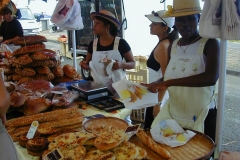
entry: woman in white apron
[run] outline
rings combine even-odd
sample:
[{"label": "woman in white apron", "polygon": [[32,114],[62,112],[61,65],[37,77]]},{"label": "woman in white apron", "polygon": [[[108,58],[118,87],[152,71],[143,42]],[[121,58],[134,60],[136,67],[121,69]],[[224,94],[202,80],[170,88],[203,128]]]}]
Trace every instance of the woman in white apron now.
[{"label": "woman in white apron", "polygon": [[[152,14],[144,15],[152,22],[150,25],[150,34],[155,35],[157,36],[159,40],[156,46],[152,51],[146,63],[149,71],[149,82],[163,81],[163,75],[165,72],[167,65],[169,57],[168,52],[169,45],[176,39],[178,38],[178,33],[175,28],[173,30],[172,28],[174,25],[174,18],[170,17],[171,18],[160,18],[160,16],[165,14],[165,10],[160,10],[162,11],[154,12],[153,10]],[[154,117],[156,117],[160,110],[161,106],[163,106],[168,98],[168,92],[160,92],[163,93],[158,95],[158,103],[154,106],[148,107],[146,108],[145,117],[144,129],[150,128],[152,123],[154,119]]]},{"label": "woman in white apron", "polygon": [[[125,69],[131,69],[135,68],[135,61],[130,47],[128,43],[123,39],[117,37],[118,31],[120,27],[120,23],[111,12],[104,10],[99,11],[101,12],[92,12],[90,15],[94,22],[93,30],[94,34],[98,36],[94,41],[90,42],[86,59],[80,62],[80,67],[87,69],[91,68],[91,75],[95,81],[93,82],[101,83],[107,86],[109,90],[114,96],[118,96],[115,91],[112,87],[112,83],[116,81],[121,80],[126,77],[125,74]],[[130,116],[127,118],[130,120]]]},{"label": "woman in white apron", "polygon": [[174,41],[171,49],[170,60],[164,75],[164,82],[154,83],[146,85],[150,91],[155,92],[160,91],[167,88],[169,95],[169,99],[166,103],[161,111],[155,119],[152,125],[152,127],[160,121],[167,119],[175,119],[182,127],[199,131],[204,133],[211,137],[214,141],[215,137],[216,119],[216,110],[214,100],[214,86],[219,76],[219,41],[215,39],[207,39],[200,37],[197,29],[201,10],[199,0],[185,0],[181,1],[173,0],[173,8],[176,9],[164,16],[169,17],[167,16],[175,17],[175,26],[182,37]]},{"label": "woman in white apron", "polygon": [[1,96],[0,105],[0,159],[3,160],[18,160],[16,150],[13,142],[7,131],[4,126],[4,124],[6,121],[6,114],[7,110],[10,105],[10,98],[9,94],[6,89],[4,84],[2,74],[0,74],[0,98]]}]

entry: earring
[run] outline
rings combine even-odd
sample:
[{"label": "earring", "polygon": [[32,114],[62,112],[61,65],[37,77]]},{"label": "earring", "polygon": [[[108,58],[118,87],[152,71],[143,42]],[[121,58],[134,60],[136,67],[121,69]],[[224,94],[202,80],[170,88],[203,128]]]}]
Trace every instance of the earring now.
[{"label": "earring", "polygon": [[110,30],[106,29],[106,32],[109,33],[109,31]]}]

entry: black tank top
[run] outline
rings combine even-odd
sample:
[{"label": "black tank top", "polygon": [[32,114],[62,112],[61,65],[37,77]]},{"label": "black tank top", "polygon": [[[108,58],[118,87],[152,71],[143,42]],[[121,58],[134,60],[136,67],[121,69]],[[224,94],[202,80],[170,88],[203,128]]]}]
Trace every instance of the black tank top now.
[{"label": "black tank top", "polygon": [[158,71],[160,69],[160,65],[156,60],[154,57],[154,51],[158,44],[162,41],[166,39],[167,39],[167,37],[165,38],[161,40],[160,40],[151,53],[147,61],[147,67],[148,67],[156,71]]}]

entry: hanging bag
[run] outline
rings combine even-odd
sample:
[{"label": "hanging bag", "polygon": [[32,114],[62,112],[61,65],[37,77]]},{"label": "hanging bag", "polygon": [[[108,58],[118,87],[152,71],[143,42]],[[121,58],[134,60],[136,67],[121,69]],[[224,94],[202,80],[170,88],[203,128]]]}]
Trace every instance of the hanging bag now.
[{"label": "hanging bag", "polygon": [[206,1],[205,1],[200,19],[199,24],[199,33],[201,37],[208,38],[220,38],[221,26],[221,5],[221,0],[208,0]]}]

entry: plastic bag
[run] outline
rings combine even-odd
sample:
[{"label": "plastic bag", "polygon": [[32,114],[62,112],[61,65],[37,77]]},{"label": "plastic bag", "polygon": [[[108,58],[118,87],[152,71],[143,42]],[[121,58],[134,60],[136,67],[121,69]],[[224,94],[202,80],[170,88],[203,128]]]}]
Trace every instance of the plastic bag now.
[{"label": "plastic bag", "polygon": [[153,93],[147,90],[147,88],[139,84],[131,82],[125,79],[121,80],[112,84],[113,87],[116,91],[122,100],[126,108],[131,109],[136,109],[145,108],[151,106],[153,106],[158,103],[158,93]]},{"label": "plastic bag", "polygon": [[116,70],[112,70],[112,67],[115,61],[116,60],[112,60],[108,65],[106,68],[106,70],[107,74],[111,77],[113,82],[117,82],[125,78],[126,77],[126,73],[121,69]]},{"label": "plastic bag", "polygon": [[156,125],[150,130],[153,140],[160,143],[165,144],[171,147],[175,147],[183,145],[187,143],[196,133],[193,132],[189,130],[184,131],[182,127],[173,119],[167,119],[169,120],[164,120],[160,122]]},{"label": "plastic bag", "polygon": [[54,10],[53,14],[51,18],[51,22],[55,24],[57,26],[64,29],[73,30],[78,30],[84,28],[82,20],[81,13],[80,3],[76,0],[59,0]]}]

